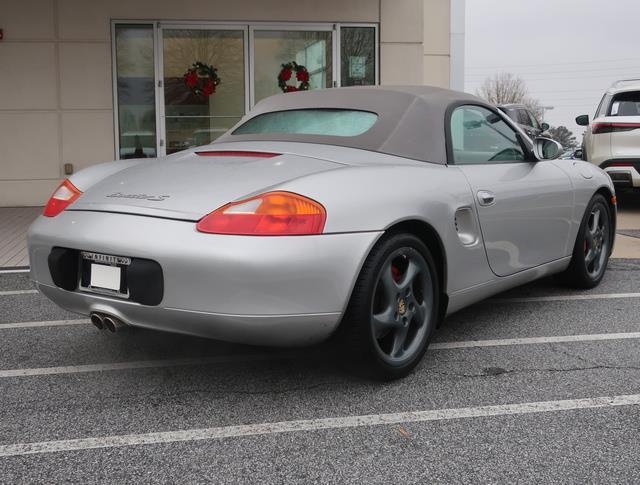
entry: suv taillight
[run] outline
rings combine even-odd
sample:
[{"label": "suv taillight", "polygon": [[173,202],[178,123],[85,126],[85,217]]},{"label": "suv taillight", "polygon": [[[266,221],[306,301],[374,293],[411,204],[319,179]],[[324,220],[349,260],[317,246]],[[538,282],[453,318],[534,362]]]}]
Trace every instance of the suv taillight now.
[{"label": "suv taillight", "polygon": [[627,123],[617,122],[613,123],[609,122],[602,123],[594,123],[592,127],[592,134],[599,134],[630,131],[640,128],[640,123]]},{"label": "suv taillight", "polygon": [[613,167],[632,167],[635,165],[631,162],[621,161],[614,161],[616,162],[611,162],[606,165],[606,168]]}]

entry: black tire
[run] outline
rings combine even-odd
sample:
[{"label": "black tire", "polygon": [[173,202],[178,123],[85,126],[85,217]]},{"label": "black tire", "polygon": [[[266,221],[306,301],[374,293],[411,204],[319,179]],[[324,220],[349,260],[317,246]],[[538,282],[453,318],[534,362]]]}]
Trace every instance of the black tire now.
[{"label": "black tire", "polygon": [[350,368],[378,380],[391,380],[401,378],[409,374],[420,361],[426,351],[433,331],[437,325],[440,289],[435,263],[427,246],[418,237],[404,233],[390,233],[380,239],[367,257],[356,283],[338,334],[339,343],[343,356],[350,364]]},{"label": "black tire", "polygon": [[[583,289],[589,289],[598,285],[602,279],[606,270],[612,246],[612,231],[611,212],[607,201],[602,195],[596,194],[587,206],[578,233],[574,247],[571,261],[569,267],[558,278],[565,284],[574,288]],[[594,218],[596,213],[599,214],[597,222]]]}]

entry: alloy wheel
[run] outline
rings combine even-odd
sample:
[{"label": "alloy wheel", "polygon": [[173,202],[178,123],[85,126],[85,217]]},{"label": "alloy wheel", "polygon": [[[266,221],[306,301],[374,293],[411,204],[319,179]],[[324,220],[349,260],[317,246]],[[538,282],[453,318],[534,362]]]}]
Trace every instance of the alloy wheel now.
[{"label": "alloy wheel", "polygon": [[609,231],[607,214],[601,206],[596,205],[592,210],[585,228],[584,251],[586,271],[591,278],[597,279],[604,268],[609,250]]},{"label": "alloy wheel", "polygon": [[424,257],[412,247],[395,249],[387,258],[381,268],[374,293],[371,312],[371,326],[377,352],[389,364],[400,365],[409,360],[419,352],[428,336],[433,306],[433,285],[431,273]]}]

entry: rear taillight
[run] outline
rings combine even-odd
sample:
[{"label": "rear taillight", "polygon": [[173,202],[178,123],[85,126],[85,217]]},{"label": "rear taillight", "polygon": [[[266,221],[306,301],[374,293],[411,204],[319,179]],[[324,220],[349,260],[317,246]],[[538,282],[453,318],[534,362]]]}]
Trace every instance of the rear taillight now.
[{"label": "rear taillight", "polygon": [[289,192],[278,191],[267,193],[241,201],[228,204],[207,215],[197,223],[197,230],[206,233],[234,235],[268,236],[289,235],[307,235],[322,234],[326,219],[326,210],[322,205],[315,201],[301,195]]},{"label": "rear taillight", "polygon": [[607,167],[605,168],[616,167],[632,167],[635,165],[631,162],[621,161],[617,161],[615,162],[611,162],[605,166]]},{"label": "rear taillight", "polygon": [[56,216],[63,211],[77,199],[82,193],[79,189],[74,186],[68,179],[65,179],[55,191],[49,200],[44,210],[43,215],[48,217],[52,217]]},{"label": "rear taillight", "polygon": [[592,134],[599,134],[630,131],[640,128],[640,123],[610,123],[594,123],[592,127]]}]

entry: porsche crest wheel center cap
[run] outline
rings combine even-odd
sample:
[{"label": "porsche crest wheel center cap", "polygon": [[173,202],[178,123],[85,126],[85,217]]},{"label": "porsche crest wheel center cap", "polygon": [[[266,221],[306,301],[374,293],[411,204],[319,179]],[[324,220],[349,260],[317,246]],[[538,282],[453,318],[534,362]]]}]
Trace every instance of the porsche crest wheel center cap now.
[{"label": "porsche crest wheel center cap", "polygon": [[407,307],[406,302],[404,298],[400,298],[398,302],[398,312],[400,315],[404,315],[406,313]]}]

